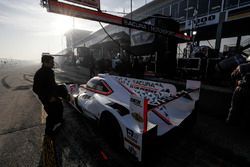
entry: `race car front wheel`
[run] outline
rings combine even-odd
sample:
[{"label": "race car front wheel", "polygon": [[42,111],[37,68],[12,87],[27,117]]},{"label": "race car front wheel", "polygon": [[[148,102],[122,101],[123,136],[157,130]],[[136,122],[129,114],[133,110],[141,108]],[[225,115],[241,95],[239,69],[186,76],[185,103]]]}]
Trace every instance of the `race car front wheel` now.
[{"label": "race car front wheel", "polygon": [[101,117],[99,125],[102,133],[107,139],[111,144],[120,149],[123,148],[124,143],[123,139],[123,135],[119,124],[115,117],[111,114],[108,112],[104,112]]}]

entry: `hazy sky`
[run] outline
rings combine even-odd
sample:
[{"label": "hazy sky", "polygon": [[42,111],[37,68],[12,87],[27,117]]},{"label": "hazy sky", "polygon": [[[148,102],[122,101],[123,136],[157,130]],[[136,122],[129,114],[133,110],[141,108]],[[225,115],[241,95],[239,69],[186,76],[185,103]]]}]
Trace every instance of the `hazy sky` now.
[{"label": "hazy sky", "polygon": [[[40,6],[40,0],[0,0],[0,57],[12,58],[19,59],[40,59],[41,53],[44,52],[56,53],[65,48],[65,41],[63,36],[64,32],[72,28],[73,26],[73,18],[71,17],[56,14],[52,13],[48,13],[45,9]],[[130,0],[100,0],[102,10],[115,11],[123,12],[124,8],[127,13],[130,11]],[[95,31],[101,28],[99,24],[95,22],[82,19],[74,19],[74,24],[76,29],[82,29],[91,31]],[[147,3],[152,0],[133,0],[133,10]]]}]

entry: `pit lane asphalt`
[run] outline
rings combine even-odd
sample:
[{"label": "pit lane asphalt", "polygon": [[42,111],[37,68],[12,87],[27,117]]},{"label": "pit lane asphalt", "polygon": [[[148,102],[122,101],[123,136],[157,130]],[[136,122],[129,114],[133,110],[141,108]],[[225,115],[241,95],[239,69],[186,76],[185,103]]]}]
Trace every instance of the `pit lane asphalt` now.
[{"label": "pit lane asphalt", "polygon": [[[61,166],[65,167],[76,166],[100,166],[121,167],[144,166],[169,166],[173,167],[194,166],[198,167],[209,166],[249,166],[249,141],[249,137],[245,133],[234,127],[226,127],[220,119],[216,119],[212,116],[199,112],[197,123],[193,129],[184,133],[176,133],[167,137],[152,142],[156,143],[156,147],[149,155],[144,164],[138,164],[125,150],[118,150],[105,140],[100,133],[94,122],[84,117],[73,109],[67,103],[63,103],[65,108],[64,113],[65,122],[53,138],[44,137],[44,129],[45,115],[41,105],[31,90],[32,80],[35,71],[39,68],[40,64],[33,64],[26,62],[11,62],[13,63],[0,64],[0,73],[1,79],[0,94],[1,92],[0,101],[0,166],[6,167],[25,166],[23,167],[46,166]],[[58,82],[73,82],[84,83],[88,78],[88,71],[82,68],[67,67],[63,69],[56,69],[56,77]],[[232,145],[236,149],[229,149],[228,145]]]}]

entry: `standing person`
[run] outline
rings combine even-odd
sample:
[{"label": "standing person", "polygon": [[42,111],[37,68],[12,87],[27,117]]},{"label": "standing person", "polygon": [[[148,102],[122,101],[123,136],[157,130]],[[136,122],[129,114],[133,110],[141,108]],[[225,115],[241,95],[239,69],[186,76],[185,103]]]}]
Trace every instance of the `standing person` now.
[{"label": "standing person", "polygon": [[233,94],[231,102],[231,106],[227,117],[226,122],[230,124],[236,125],[237,124],[246,123],[248,122],[244,120],[250,120],[250,106],[249,102],[250,96],[250,63],[245,63],[240,65],[232,72],[231,76],[236,82],[236,87]]},{"label": "standing person", "polygon": [[91,78],[95,76],[95,60],[92,54],[90,55],[89,66],[89,77]]},{"label": "standing person", "polygon": [[184,48],[183,51],[183,58],[187,58],[187,48]]},{"label": "standing person", "polygon": [[132,69],[132,77],[133,77],[137,78],[139,75],[139,70],[138,65],[139,67],[139,61],[136,55],[133,60]]},{"label": "standing person", "polygon": [[33,86],[33,90],[38,96],[43,105],[45,110],[47,114],[46,123],[45,134],[48,135],[52,135],[55,130],[60,126],[63,120],[63,107],[61,99],[58,97],[65,97],[68,95],[66,89],[65,89],[61,86],[57,85],[55,81],[54,71],[52,69],[54,66],[54,59],[52,56],[48,55],[43,55],[41,59],[42,65],[42,67],[35,73]]}]

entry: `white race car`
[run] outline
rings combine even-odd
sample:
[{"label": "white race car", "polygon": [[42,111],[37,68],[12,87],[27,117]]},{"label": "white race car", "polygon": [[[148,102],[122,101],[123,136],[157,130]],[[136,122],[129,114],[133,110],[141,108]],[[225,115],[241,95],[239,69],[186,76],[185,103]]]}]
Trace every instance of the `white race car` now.
[{"label": "white race car", "polygon": [[85,84],[80,85],[74,84],[70,84],[66,85],[69,93],[71,94],[72,99],[71,104],[80,112],[93,119],[98,121],[101,129],[110,137],[119,144],[124,147],[140,161],[142,160],[142,151],[145,140],[150,137],[155,136],[161,136],[165,134],[175,127],[179,126],[188,116],[190,116],[195,106],[195,102],[199,99],[199,95],[200,81],[187,81],[186,89],[185,91],[177,92],[175,86],[171,84],[131,78],[125,77],[115,76],[107,74],[99,74],[99,75],[91,79]]}]

